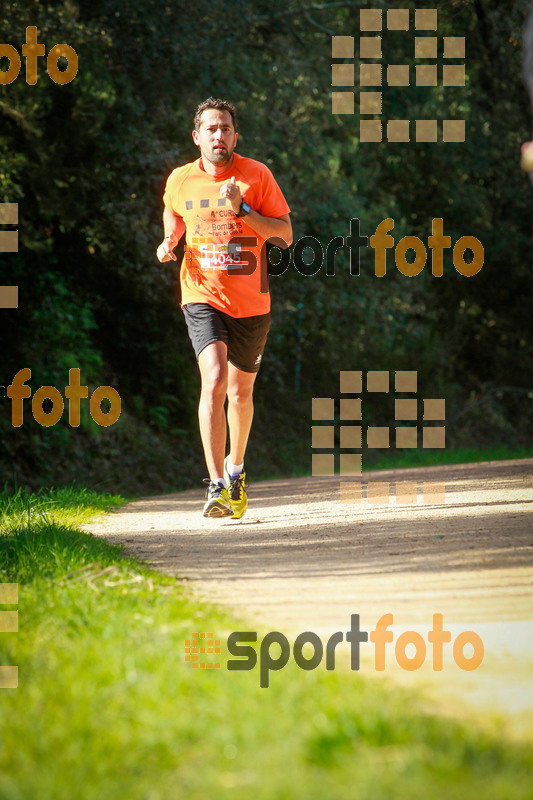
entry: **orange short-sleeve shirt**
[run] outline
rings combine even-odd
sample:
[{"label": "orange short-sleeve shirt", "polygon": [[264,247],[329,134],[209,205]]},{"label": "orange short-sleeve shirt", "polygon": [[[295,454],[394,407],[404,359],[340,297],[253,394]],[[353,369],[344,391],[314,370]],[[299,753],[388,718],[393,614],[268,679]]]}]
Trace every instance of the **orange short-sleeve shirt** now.
[{"label": "orange short-sleeve shirt", "polygon": [[[228,201],[220,196],[220,187],[233,176],[246,203],[263,216],[278,218],[291,211],[270,170],[264,164],[234,153],[231,167],[224,174],[212,176],[205,172],[200,159],[175,169],[168,178],[163,199],[166,208],[184,220],[186,227],[186,247],[180,275],[182,305],[195,302],[207,303],[233,317],[246,317],[269,313],[270,308],[270,294],[261,283],[261,249],[265,240],[246,224],[246,218],[236,217]],[[250,256],[241,256],[241,244],[229,243],[234,236],[247,236],[256,240],[256,245],[246,244],[242,249],[248,251],[256,260],[257,267],[251,273]]]}]

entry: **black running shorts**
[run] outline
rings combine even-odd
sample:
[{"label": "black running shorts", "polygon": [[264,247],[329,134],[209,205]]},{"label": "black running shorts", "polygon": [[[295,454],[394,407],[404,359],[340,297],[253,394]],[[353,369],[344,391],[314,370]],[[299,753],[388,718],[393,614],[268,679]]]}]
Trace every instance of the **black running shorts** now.
[{"label": "black running shorts", "polygon": [[207,304],[201,303],[188,303],[182,306],[189,334],[197,359],[205,347],[215,341],[223,341],[228,347],[228,361],[240,370],[250,373],[256,373],[259,369],[268,333],[270,329],[270,313],[250,317],[234,318]]}]

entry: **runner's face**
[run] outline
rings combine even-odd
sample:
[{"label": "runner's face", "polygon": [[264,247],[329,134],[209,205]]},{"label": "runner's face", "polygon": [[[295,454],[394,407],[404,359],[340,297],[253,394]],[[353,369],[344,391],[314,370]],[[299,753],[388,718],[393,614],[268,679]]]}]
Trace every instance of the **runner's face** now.
[{"label": "runner's face", "polygon": [[238,135],[234,130],[232,119],[229,112],[213,109],[207,109],[202,113],[199,131],[193,131],[193,140],[200,148],[202,158],[207,160],[216,165],[222,165],[231,161]]}]

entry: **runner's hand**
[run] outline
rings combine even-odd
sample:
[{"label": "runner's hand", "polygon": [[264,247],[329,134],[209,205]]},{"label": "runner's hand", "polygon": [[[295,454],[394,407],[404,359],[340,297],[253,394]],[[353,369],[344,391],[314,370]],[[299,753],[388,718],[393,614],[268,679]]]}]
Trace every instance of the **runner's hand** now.
[{"label": "runner's hand", "polygon": [[236,214],[239,211],[242,200],[241,192],[239,187],[236,183],[233,175],[229,181],[222,186],[220,190],[221,196],[229,200],[233,210]]},{"label": "runner's hand", "polygon": [[172,235],[165,238],[162,242],[157,249],[157,257],[160,262],[164,262],[172,260],[176,261],[178,257],[174,254],[173,249],[177,243]]}]

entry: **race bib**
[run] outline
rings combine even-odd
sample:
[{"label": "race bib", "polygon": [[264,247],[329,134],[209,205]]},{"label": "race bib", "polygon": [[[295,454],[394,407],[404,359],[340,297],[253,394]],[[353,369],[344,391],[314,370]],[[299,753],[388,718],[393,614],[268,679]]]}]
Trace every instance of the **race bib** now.
[{"label": "race bib", "polygon": [[237,268],[245,263],[241,259],[241,245],[238,243],[202,243],[199,245],[200,259],[200,268],[203,270],[227,270],[230,268]]}]

